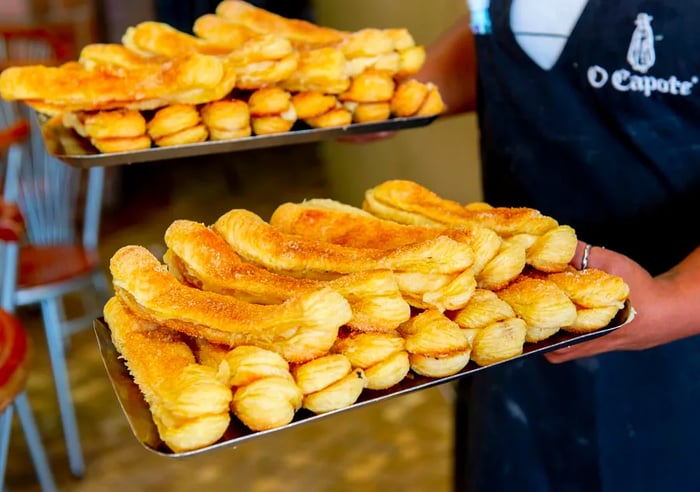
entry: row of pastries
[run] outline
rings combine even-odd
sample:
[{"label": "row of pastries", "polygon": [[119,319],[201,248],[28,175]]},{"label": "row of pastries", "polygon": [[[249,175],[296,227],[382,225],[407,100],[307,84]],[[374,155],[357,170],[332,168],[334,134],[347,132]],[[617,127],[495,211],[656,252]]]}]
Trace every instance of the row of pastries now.
[{"label": "row of pastries", "polygon": [[223,0],[214,12],[197,18],[191,35],[162,22],[147,21],[127,28],[120,43],[95,43],[83,47],[78,59],[58,67],[34,66],[12,67],[0,73],[0,94],[5,100],[21,100],[49,117],[53,125],[70,129],[100,152],[123,152],[217,140],[231,140],[256,135],[267,135],[289,132],[299,121],[312,128],[328,128],[386,120],[396,117],[435,116],[446,109],[437,86],[412,78],[425,63],[426,52],[404,28],[365,28],[351,33],[281,16],[239,0]]},{"label": "row of pastries", "polygon": [[280,204],[267,221],[246,208],[230,210],[210,225],[184,219],[174,221],[163,234],[167,251],[160,260],[140,244],[121,247],[109,260],[115,294],[103,310],[115,345],[148,404],[162,440],[175,452],[201,448],[220,440],[233,417],[255,432],[290,424],[300,409],[319,414],[351,406],[367,391],[389,389],[414,374],[438,379],[456,374],[472,362],[483,367],[521,355],[526,344],[545,340],[561,330],[580,335],[607,326],[623,306],[630,290],[621,278],[596,269],[576,270],[569,265],[576,247],[576,231],[532,209],[492,207],[484,203],[462,204],[445,199],[413,181],[391,180],[367,190],[362,208],[323,198]]}]

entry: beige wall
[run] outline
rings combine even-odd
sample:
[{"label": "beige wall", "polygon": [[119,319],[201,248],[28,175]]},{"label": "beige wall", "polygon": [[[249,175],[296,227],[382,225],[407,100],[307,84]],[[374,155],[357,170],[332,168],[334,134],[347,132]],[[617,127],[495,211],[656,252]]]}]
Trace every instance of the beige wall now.
[{"label": "beige wall", "polygon": [[[361,203],[364,190],[388,179],[412,179],[446,197],[465,202],[481,199],[480,175],[478,166],[476,122],[473,116],[460,116],[437,121],[428,127],[403,131],[391,139],[362,145],[334,142],[323,143],[321,147],[334,198],[357,206]],[[354,30],[366,27],[407,27],[418,43],[427,45],[465,11],[465,0],[352,0],[314,0],[317,23],[341,29]]]}]

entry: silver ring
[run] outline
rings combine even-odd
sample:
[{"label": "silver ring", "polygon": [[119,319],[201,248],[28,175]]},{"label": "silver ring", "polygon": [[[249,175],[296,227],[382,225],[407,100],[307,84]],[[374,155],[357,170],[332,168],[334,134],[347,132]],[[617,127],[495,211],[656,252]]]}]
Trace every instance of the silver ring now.
[{"label": "silver ring", "polygon": [[580,270],[586,270],[588,267],[589,260],[591,249],[592,249],[592,245],[587,243],[584,248],[584,249],[581,262]]}]

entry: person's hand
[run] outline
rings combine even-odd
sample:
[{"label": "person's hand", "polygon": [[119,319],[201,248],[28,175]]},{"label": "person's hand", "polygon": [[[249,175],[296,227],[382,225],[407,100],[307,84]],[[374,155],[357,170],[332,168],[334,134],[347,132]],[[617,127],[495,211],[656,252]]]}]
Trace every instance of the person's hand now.
[{"label": "person's hand", "polygon": [[[630,301],[637,314],[631,322],[607,335],[547,353],[545,357],[552,363],[560,363],[613,351],[631,351],[642,350],[660,345],[682,337],[669,328],[671,307],[677,296],[672,279],[672,275],[665,274],[654,278],[645,269],[628,257],[610,250],[594,246],[590,251],[588,267],[602,270],[622,277],[630,287]],[[579,242],[576,255],[571,263],[576,267],[580,267],[585,243]]]}]

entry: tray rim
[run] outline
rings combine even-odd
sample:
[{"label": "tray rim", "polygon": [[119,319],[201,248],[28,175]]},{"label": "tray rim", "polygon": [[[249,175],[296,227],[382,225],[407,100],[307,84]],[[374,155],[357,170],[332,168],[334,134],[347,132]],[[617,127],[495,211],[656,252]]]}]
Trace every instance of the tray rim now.
[{"label": "tray rim", "polygon": [[[103,318],[94,319],[93,326],[102,360],[119,404],[135,437],[148,450],[166,458],[184,458],[226,448],[236,449],[240,444],[335,415],[417,391],[430,388],[466,377],[499,365],[511,363],[532,356],[594,339],[614,331],[631,322],[637,314],[628,299],[611,324],[606,327],[590,333],[575,335],[561,331],[544,341],[526,344],[523,354],[500,362],[484,366],[477,366],[472,360],[464,369],[453,375],[442,378],[429,378],[412,373],[395,387],[385,390],[366,390],[357,402],[350,406],[322,414],[314,414],[301,410],[291,423],[277,428],[255,432],[244,427],[233,415],[229,431],[233,425],[245,434],[235,437],[223,438],[214,444],[194,450],[176,453],[168,449],[158,436],[156,428],[147,405],[111,340],[108,326]],[[131,401],[122,396],[127,392],[132,395],[139,395]]]},{"label": "tray rim", "polygon": [[[316,142],[344,138],[352,136],[379,132],[407,130],[424,127],[433,123],[440,115],[421,117],[397,117],[378,122],[356,123],[340,127],[326,128],[309,128],[305,126],[283,133],[268,135],[258,135],[232,140],[209,141],[198,143],[165,147],[154,147],[142,150],[129,152],[74,154],[64,154],[52,151],[60,144],[49,142],[50,134],[57,130],[45,127],[44,136],[44,144],[52,156],[71,166],[83,168],[126,165],[226,153]],[[72,132],[75,137],[84,140],[72,130],[64,130]]]}]

